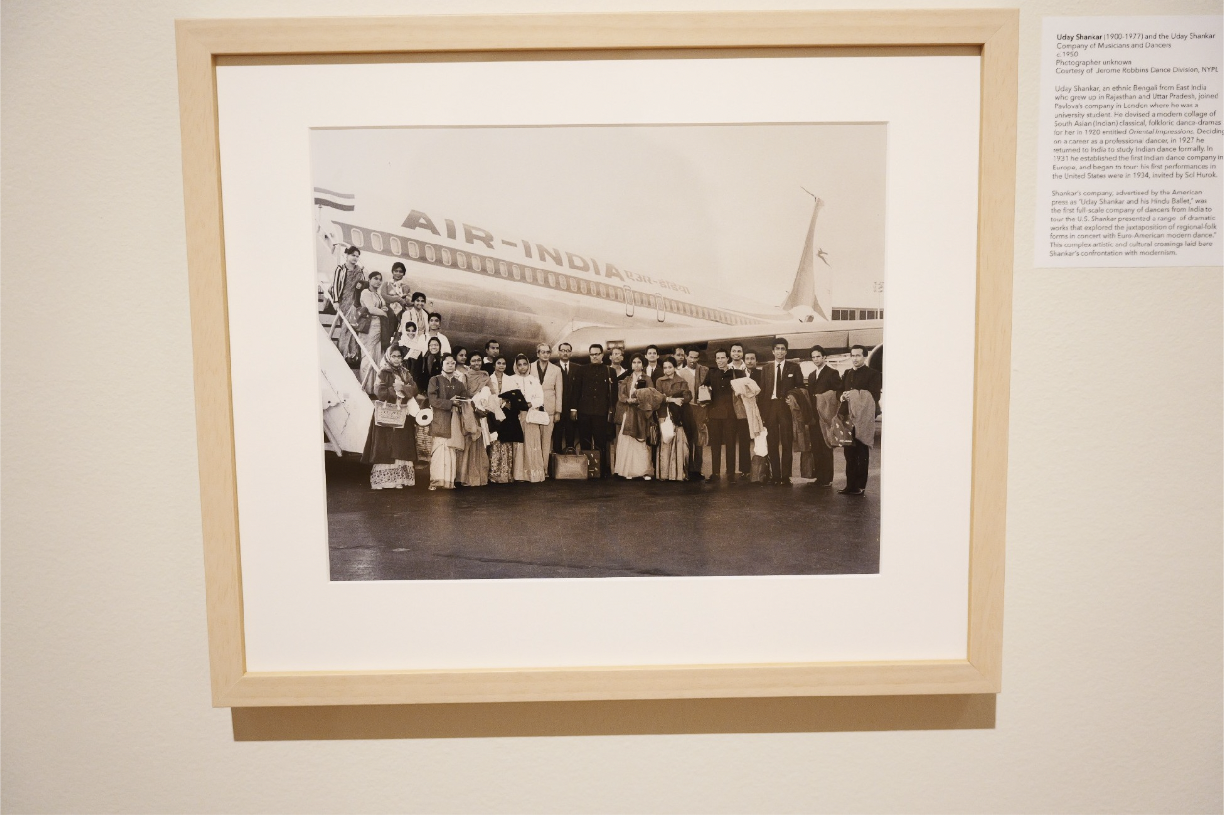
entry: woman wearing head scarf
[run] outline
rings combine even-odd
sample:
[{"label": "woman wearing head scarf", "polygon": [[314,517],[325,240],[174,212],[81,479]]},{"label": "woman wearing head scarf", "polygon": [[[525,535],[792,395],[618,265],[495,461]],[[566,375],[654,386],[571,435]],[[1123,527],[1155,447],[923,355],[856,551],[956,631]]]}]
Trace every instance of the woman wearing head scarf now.
[{"label": "woman wearing head scarf", "polygon": [[[663,359],[663,375],[655,382],[655,388],[664,396],[664,404],[656,413],[660,426],[660,440],[656,455],[656,474],[659,480],[687,480],[687,462],[689,454],[689,445],[682,426],[683,406],[692,399],[692,393],[685,379],[676,374],[676,360],[670,356]],[[672,430],[667,430],[669,420]]]},{"label": "woman wearing head scarf", "polygon": [[515,467],[515,449],[524,442],[521,413],[530,408],[513,375],[506,373],[507,361],[504,356],[497,356],[488,385],[491,392],[499,397],[502,409],[503,418],[499,421],[491,414],[487,419],[491,435],[497,435],[490,448],[490,482],[504,484],[513,482]]},{"label": "woman wearing head scarf", "polygon": [[[529,482],[543,482],[545,478],[548,441],[544,437],[544,426],[528,422],[524,416],[522,426],[523,442],[515,445],[514,480]],[[520,354],[515,357],[515,374],[508,379],[514,388],[519,389],[529,409],[543,410],[544,400],[544,393],[542,385],[535,373],[531,371],[530,362],[526,355]]]},{"label": "woman wearing head scarf", "polygon": [[442,357],[442,373],[431,378],[428,388],[429,405],[433,411],[433,418],[430,429],[433,449],[430,462],[430,491],[439,488],[454,489],[456,473],[456,452],[460,447],[452,445],[455,434],[461,434],[461,429],[455,428],[457,422],[453,417],[454,411],[459,405],[458,401],[468,397],[465,385],[455,374],[455,360],[453,354],[445,353]]},{"label": "woman wearing head scarf", "polygon": [[[415,433],[416,425],[410,415],[402,427],[378,426],[373,417],[362,457],[362,463],[372,464],[370,483],[372,489],[403,488],[415,485],[415,471],[414,462],[416,458]],[[393,346],[385,353],[375,381],[375,396],[377,400],[402,406],[415,397],[418,392],[408,371],[403,365],[404,347]]]},{"label": "woman wearing head scarf", "polygon": [[[649,480],[655,475],[651,449],[647,441],[648,431],[654,423],[653,413],[662,403],[662,396],[652,388],[644,373],[645,362],[643,355],[635,354],[630,361],[630,372],[618,383],[618,414],[622,415],[616,446],[616,454],[613,474],[624,478]],[[654,393],[655,399],[646,394],[647,390]]]},{"label": "woman wearing head scarf", "polygon": [[[490,463],[487,447],[488,443],[488,420],[489,412],[481,406],[488,404],[483,400],[479,402],[473,400],[471,406],[478,430],[475,435],[468,435],[464,451],[457,455],[457,465],[456,482],[465,486],[471,487],[487,485],[489,481]],[[485,396],[490,390],[486,389],[491,378],[490,374],[477,369],[469,369],[465,378],[465,385],[469,396],[474,398],[478,395]]]},{"label": "woman wearing head scarf", "polygon": [[412,360],[412,353],[411,348],[417,336],[417,328],[415,323],[408,321],[402,324],[400,331],[399,345],[404,347],[410,351],[404,355],[406,364]]},{"label": "woman wearing head scarf", "polygon": [[429,382],[436,376],[442,373],[442,355],[440,341],[436,338],[429,341],[426,353],[412,360],[410,367],[418,388],[422,393],[427,392]]},{"label": "woman wearing head scarf", "polygon": [[361,382],[364,390],[369,394],[374,394],[374,384],[383,354],[382,325],[387,319],[387,305],[378,290],[382,283],[382,274],[374,271],[369,277],[368,286],[360,292],[359,329],[359,341],[369,357],[363,355],[359,369]]}]

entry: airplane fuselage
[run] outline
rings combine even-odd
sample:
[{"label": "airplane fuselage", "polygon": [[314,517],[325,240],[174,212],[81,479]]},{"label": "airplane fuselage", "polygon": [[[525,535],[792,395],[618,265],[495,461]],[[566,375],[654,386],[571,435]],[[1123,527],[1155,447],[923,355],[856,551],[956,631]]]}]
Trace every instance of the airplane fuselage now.
[{"label": "airplane fuselage", "polygon": [[[445,219],[441,228],[420,211],[413,210],[398,230],[388,231],[336,219],[334,240],[362,249],[361,263],[368,274],[378,270],[388,280],[392,263],[403,262],[410,289],[427,293],[429,310],[443,315],[442,330],[453,346],[479,350],[489,338],[499,340],[503,354],[523,352],[532,357],[540,340],[554,345],[570,339],[576,356],[584,357],[590,343],[619,343],[623,334],[639,338],[647,330],[653,343],[706,346],[702,339],[713,337],[742,337],[748,346],[767,344],[776,336],[787,337],[795,347],[820,343],[834,350],[853,343],[878,344],[883,340],[879,322],[803,322],[780,308],[735,309],[731,296],[724,299],[696,293],[686,285],[621,269],[613,264],[528,240],[497,240],[486,230]],[[323,287],[330,285],[329,253],[321,254],[320,276]],[[625,343],[627,350],[641,349],[645,343]]]}]

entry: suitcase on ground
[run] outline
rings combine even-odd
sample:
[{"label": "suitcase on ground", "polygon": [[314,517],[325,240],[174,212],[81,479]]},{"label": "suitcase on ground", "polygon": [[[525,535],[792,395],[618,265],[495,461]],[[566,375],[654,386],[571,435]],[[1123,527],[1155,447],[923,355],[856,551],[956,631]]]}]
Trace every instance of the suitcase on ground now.
[{"label": "suitcase on ground", "polygon": [[561,454],[555,453],[550,456],[550,473],[553,478],[559,480],[583,480],[588,479],[588,472],[587,457],[583,454]]},{"label": "suitcase on ground", "polygon": [[601,452],[597,450],[583,451],[583,455],[586,459],[587,479],[599,479],[601,476]]}]

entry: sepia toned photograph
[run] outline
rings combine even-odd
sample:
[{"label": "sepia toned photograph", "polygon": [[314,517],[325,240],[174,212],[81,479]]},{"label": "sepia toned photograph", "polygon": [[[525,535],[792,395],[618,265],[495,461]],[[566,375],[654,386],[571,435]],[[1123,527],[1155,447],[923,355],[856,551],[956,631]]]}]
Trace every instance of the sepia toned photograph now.
[{"label": "sepia toned photograph", "polygon": [[333,581],[872,574],[880,570],[886,125],[882,123],[797,124],[317,129],[310,131],[320,377],[330,576]]}]

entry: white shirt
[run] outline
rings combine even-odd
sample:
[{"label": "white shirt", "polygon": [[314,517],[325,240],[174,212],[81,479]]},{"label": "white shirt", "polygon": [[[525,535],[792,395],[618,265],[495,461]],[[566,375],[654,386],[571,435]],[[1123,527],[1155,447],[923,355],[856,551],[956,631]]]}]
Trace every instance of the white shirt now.
[{"label": "white shirt", "polygon": [[416,338],[409,347],[410,351],[414,350],[420,355],[426,354],[428,350],[428,343],[431,338],[436,338],[440,341],[441,347],[440,353],[447,353],[451,352],[451,347],[449,342],[445,335],[439,332],[431,336],[427,334],[418,333]]}]

